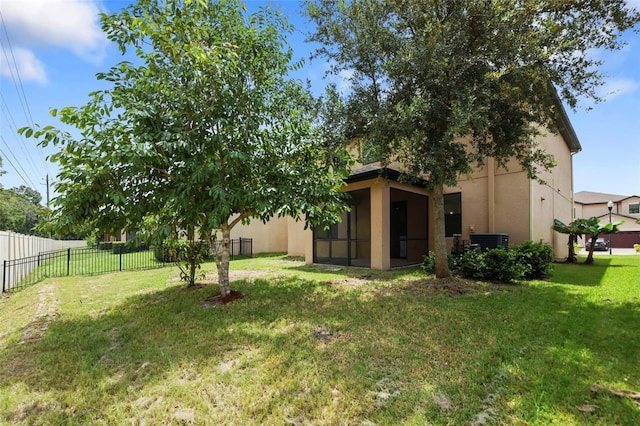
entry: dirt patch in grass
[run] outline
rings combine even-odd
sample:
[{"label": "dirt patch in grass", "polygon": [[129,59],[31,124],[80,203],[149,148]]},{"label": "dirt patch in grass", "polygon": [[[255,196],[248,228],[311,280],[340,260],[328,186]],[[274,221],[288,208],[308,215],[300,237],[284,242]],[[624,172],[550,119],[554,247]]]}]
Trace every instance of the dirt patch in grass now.
[{"label": "dirt patch in grass", "polygon": [[415,277],[407,279],[403,281],[395,282],[391,285],[385,285],[384,282],[388,281],[385,277],[381,277],[366,275],[354,277],[342,277],[326,282],[327,285],[340,289],[352,289],[362,287],[373,282],[377,282],[384,285],[378,290],[381,295],[389,296],[400,293],[417,293],[435,296],[438,295],[446,295],[454,297],[471,294],[490,294],[496,292],[508,291],[509,286],[505,285],[485,283],[454,276],[440,279]]},{"label": "dirt patch in grass", "polygon": [[229,294],[223,297],[219,294],[211,296],[205,300],[204,307],[208,308],[223,305],[239,299],[245,295],[243,293],[235,290],[231,290]]},{"label": "dirt patch in grass", "polygon": [[372,281],[371,277],[343,277],[327,282],[328,286],[344,289],[360,287],[371,282]]},{"label": "dirt patch in grass", "polygon": [[24,331],[20,343],[34,342],[40,340],[47,331],[50,324],[57,319],[58,315],[58,308],[57,310],[58,301],[55,296],[53,284],[48,284],[43,286],[38,293],[38,304],[34,320],[28,325]]},{"label": "dirt patch in grass", "polygon": [[447,277],[449,278],[437,279],[433,278],[424,282],[427,291],[437,293],[444,293],[453,297],[465,295],[472,295],[476,294],[483,295],[488,295],[496,293],[506,293],[515,291],[518,287],[518,284],[496,283],[482,282],[459,277]]},{"label": "dirt patch in grass", "polygon": [[[268,271],[254,270],[230,270],[229,273],[229,282],[244,280],[248,283],[251,283],[254,279],[264,275],[268,273]],[[218,284],[218,275],[216,271],[215,273],[206,274],[203,284]]]},{"label": "dirt patch in grass", "polygon": [[435,296],[444,295],[452,297],[457,297],[465,295],[482,294],[489,294],[499,291],[505,291],[501,286],[479,282],[459,277],[452,276],[447,278],[438,279],[434,278],[427,279],[423,278],[410,279],[390,286],[386,286],[380,290],[380,294],[386,296],[391,296],[398,293],[428,296]]},{"label": "dirt patch in grass", "polygon": [[451,296],[458,296],[468,294],[474,294],[484,292],[487,290],[486,286],[483,284],[459,277],[452,276],[447,278],[435,279],[424,281],[421,284],[426,286],[427,291],[446,293]]}]

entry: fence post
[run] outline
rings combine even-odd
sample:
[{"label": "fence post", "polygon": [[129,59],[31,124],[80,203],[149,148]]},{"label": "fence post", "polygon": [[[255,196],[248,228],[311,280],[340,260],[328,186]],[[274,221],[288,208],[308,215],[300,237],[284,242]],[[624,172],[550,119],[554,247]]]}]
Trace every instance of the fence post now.
[{"label": "fence post", "polygon": [[119,252],[119,271],[122,271],[122,252],[123,244],[119,244],[118,246]]},{"label": "fence post", "polygon": [[67,251],[67,276],[71,275],[70,274],[70,258],[71,248],[68,248]]},{"label": "fence post", "polygon": [[7,260],[4,260],[3,263],[3,276],[2,291],[4,294],[5,290],[5,286],[7,273]]}]

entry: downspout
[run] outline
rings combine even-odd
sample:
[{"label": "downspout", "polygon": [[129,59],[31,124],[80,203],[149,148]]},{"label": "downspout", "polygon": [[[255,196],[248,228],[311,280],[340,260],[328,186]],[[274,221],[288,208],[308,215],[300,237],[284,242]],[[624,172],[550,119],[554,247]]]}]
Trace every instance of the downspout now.
[{"label": "downspout", "polygon": [[489,157],[487,161],[487,190],[488,212],[488,233],[495,233],[495,161],[493,157]]},{"label": "downspout", "polygon": [[529,239],[532,240],[534,239],[534,210],[535,206],[534,203],[534,180],[529,178]]},{"label": "downspout", "polygon": [[581,149],[570,153],[571,162],[570,167],[571,165],[571,183],[570,181],[571,189],[571,210],[570,215],[572,223],[576,218],[575,215],[575,206],[574,195],[575,191],[574,184],[574,173],[573,156],[581,151]]}]

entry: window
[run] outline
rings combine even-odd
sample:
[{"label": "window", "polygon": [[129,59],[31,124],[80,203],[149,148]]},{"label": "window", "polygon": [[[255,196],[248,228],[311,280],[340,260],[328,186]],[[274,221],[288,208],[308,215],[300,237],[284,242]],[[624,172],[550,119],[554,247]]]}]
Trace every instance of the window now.
[{"label": "window", "polygon": [[462,234],[462,222],[461,199],[461,193],[445,194],[444,197],[445,227],[445,237],[451,237],[455,234]]},{"label": "window", "polygon": [[640,214],[640,203],[635,203],[637,204],[629,204],[629,214]]},{"label": "window", "polygon": [[320,225],[314,228],[314,234],[315,238],[320,239],[338,239],[339,223],[334,223],[336,224],[329,225],[328,229],[325,229],[325,224],[321,223]]},{"label": "window", "polygon": [[380,147],[376,146],[372,141],[368,140],[364,140],[361,144],[360,149],[361,147],[360,157],[361,155],[361,161],[363,165],[370,164],[375,162],[380,161],[381,157],[380,151]]}]

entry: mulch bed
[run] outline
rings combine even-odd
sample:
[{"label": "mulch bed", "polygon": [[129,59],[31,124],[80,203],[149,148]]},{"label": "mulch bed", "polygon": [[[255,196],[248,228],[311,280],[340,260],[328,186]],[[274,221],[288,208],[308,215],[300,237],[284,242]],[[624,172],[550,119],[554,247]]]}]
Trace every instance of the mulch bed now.
[{"label": "mulch bed", "polygon": [[204,305],[206,307],[211,307],[220,306],[242,298],[244,295],[241,291],[232,290],[227,296],[222,297],[221,294],[216,294],[209,297],[205,300]]}]

